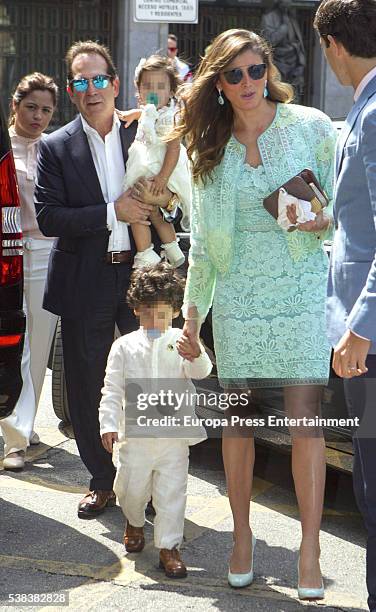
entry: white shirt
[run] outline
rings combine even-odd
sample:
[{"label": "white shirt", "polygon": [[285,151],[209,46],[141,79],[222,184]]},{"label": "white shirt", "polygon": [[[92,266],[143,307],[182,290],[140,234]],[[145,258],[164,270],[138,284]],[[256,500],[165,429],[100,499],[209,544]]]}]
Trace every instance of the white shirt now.
[{"label": "white shirt", "polygon": [[356,102],[365,88],[371,80],[375,77],[376,77],[376,66],[368,72],[363,78],[355,91],[354,96],[354,101]]},{"label": "white shirt", "polygon": [[[171,327],[158,338],[151,340],[143,328],[119,338],[113,343],[108,359],[99,411],[100,433],[113,432],[121,432],[122,416],[122,407],[125,406],[125,437],[154,437],[166,438],[171,437],[188,439],[188,444],[194,444],[206,438],[206,432],[202,425],[190,425],[195,415],[195,396],[196,390],[190,378],[201,379],[211,374],[212,366],[210,359],[201,345],[201,355],[191,362],[182,358],[177,351],[176,342],[181,336],[183,330]],[[177,409],[174,401],[147,408],[136,404],[145,393],[145,402],[152,392],[160,397],[161,390],[169,390],[183,399]],[[157,409],[163,405],[168,407],[168,413],[181,420],[170,427],[156,424],[149,426],[144,422],[145,418],[161,417],[167,410],[161,411]],[[143,423],[137,423],[137,417],[143,417]],[[131,398],[128,403],[126,396],[127,390]]]},{"label": "white shirt", "polygon": [[114,203],[124,190],[123,185],[125,170],[119,129],[120,130],[121,125],[120,121],[115,112],[111,131],[106,135],[104,141],[97,131],[88,124],[81,114],[81,118],[83,129],[87,136],[96,171],[98,176],[104,200],[107,204],[107,227],[111,232],[108,245],[108,251],[123,251],[131,249],[128,224],[117,219],[114,206]]}]

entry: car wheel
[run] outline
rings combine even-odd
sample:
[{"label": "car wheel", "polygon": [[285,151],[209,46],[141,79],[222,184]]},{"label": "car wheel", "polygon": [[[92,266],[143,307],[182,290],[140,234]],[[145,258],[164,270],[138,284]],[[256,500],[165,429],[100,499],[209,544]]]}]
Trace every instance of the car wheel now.
[{"label": "car wheel", "polygon": [[65,378],[63,353],[63,349],[61,333],[61,322],[59,318],[56,331],[52,364],[52,401],[55,414],[60,419],[66,424],[71,423],[66,389]]}]

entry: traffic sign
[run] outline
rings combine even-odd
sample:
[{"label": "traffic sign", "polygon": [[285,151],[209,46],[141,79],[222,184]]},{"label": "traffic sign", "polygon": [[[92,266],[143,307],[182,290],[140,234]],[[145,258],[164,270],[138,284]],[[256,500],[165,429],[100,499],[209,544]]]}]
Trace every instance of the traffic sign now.
[{"label": "traffic sign", "polygon": [[191,23],[193,24],[198,22],[198,0],[134,0],[134,21],[139,22],[179,23]]}]

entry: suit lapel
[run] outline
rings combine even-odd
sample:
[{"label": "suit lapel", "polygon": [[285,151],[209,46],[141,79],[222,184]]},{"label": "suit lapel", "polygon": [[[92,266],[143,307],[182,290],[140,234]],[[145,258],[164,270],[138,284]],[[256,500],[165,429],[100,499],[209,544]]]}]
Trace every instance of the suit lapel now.
[{"label": "suit lapel", "polygon": [[[93,202],[104,203],[104,200],[100,184],[92,156],[87,137],[83,129],[80,116],[78,116],[69,131],[69,137],[66,141],[66,146],[83,183],[88,191],[93,197]],[[129,128],[125,129],[123,121],[119,129],[121,144],[125,167],[128,157],[128,150],[135,137],[137,129],[137,122],[133,122]]]},{"label": "suit lapel", "polygon": [[72,130],[70,132],[70,137],[66,142],[66,146],[73,161],[76,169],[87,190],[93,197],[93,201],[99,203],[103,204],[104,200],[100,184],[90,149],[87,137],[83,129],[80,116],[78,116]]},{"label": "suit lapel", "polygon": [[336,177],[338,177],[340,173],[343,159],[344,147],[359,115],[368,101],[376,92],[376,78],[373,78],[361,94],[359,98],[353,106],[347,117],[343,128],[338,139],[336,149]]},{"label": "suit lapel", "polygon": [[129,128],[124,128],[124,122],[121,122],[120,131],[120,137],[123,155],[124,161],[124,167],[128,159],[128,150],[133,141],[134,141],[137,129],[138,122],[134,121]]}]

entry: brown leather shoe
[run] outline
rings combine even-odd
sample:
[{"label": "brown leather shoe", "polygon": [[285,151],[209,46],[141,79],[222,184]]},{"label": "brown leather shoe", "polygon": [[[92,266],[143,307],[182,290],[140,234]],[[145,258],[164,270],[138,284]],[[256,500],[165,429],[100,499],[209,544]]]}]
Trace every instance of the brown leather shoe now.
[{"label": "brown leather shoe", "polygon": [[145,544],[144,533],[144,527],[133,527],[128,521],[124,535],[124,544],[127,551],[131,553],[140,552],[143,550]]},{"label": "brown leather shoe", "polygon": [[78,508],[78,517],[84,519],[89,519],[94,518],[100,514],[103,513],[106,507],[111,507],[116,505],[116,497],[114,491],[98,490],[90,491],[79,503]]},{"label": "brown leather shoe", "polygon": [[176,547],[170,550],[168,549],[161,549],[159,557],[160,559],[159,567],[164,569],[166,576],[170,578],[185,578],[187,575],[187,570],[185,565],[183,561],[181,560],[179,551]]}]

